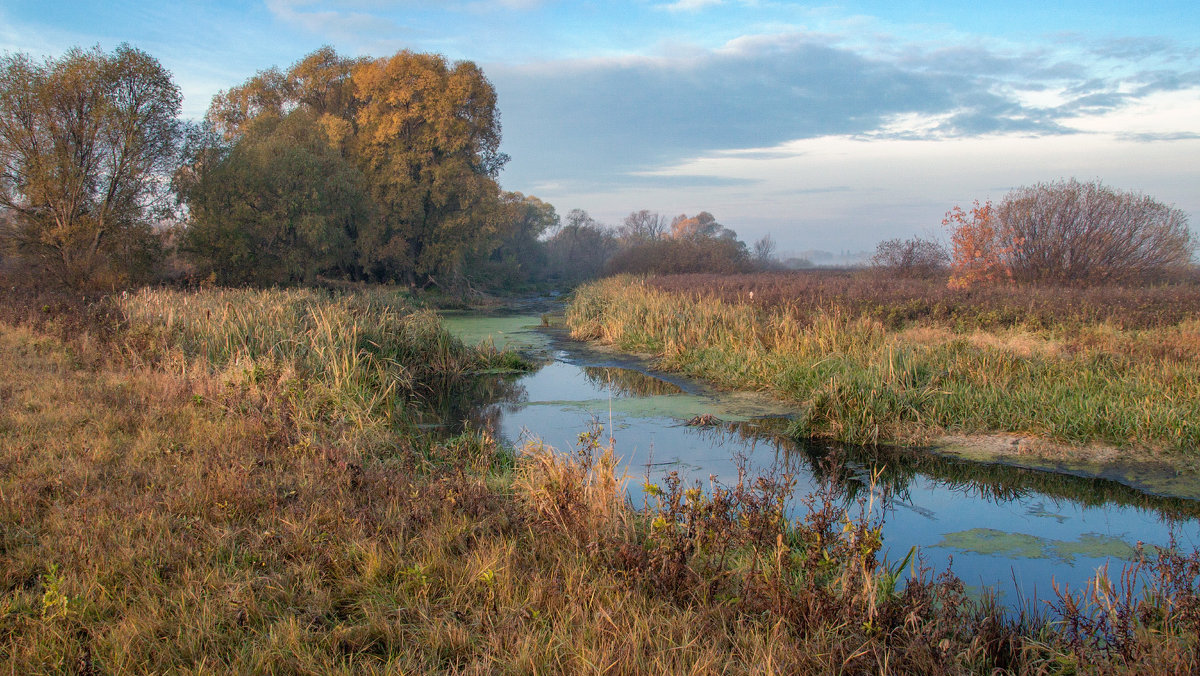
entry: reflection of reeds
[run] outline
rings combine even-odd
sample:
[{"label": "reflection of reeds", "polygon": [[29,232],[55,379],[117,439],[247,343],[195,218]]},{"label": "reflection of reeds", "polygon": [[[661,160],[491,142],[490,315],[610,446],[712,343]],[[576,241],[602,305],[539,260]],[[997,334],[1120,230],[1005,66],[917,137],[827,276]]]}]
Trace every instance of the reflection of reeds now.
[{"label": "reflection of reeds", "polygon": [[682,389],[677,385],[649,375],[630,369],[615,367],[584,367],[583,371],[588,380],[610,391],[617,396],[644,397],[648,396],[669,395],[682,393]]},{"label": "reflection of reeds", "polygon": [[429,422],[442,424],[450,434],[458,434],[468,429],[487,430],[494,435],[499,433],[500,421],[504,408],[518,404],[527,398],[526,388],[518,382],[518,377],[514,375],[488,374],[470,377],[450,377],[432,381],[420,398],[421,417]]},{"label": "reflection of reeds", "polygon": [[[889,495],[903,497],[917,477],[924,477],[942,487],[969,497],[995,502],[1006,502],[1037,494],[1086,506],[1116,505],[1152,511],[1169,520],[1200,518],[1200,502],[1183,498],[1152,495],[1112,480],[951,458],[920,450],[886,447],[819,444],[791,438],[786,435],[788,420],[781,418],[731,423],[707,434],[733,434],[741,439],[769,443],[780,454],[807,465],[807,470],[820,480],[833,481],[843,488],[847,500],[856,500],[866,486],[863,476],[875,476],[876,486]],[[842,461],[832,465],[824,461],[830,456],[836,456]],[[827,476],[835,467],[838,476]]]}]

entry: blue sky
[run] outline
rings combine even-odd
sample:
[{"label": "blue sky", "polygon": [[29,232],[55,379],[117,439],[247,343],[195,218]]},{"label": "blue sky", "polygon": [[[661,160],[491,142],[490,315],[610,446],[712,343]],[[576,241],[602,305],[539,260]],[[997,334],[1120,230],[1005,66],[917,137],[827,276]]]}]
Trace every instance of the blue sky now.
[{"label": "blue sky", "polygon": [[558,2],[551,0],[267,0],[263,2],[61,2],[6,0],[0,7],[0,49],[55,57],[71,46],[134,44],[155,56],[173,72],[185,95],[185,114],[200,118],[214,94],[273,64],[284,68],[325,43],[348,55],[385,56],[404,48],[479,62],[498,89],[506,150],[513,158],[500,179],[505,187],[546,198],[563,213],[576,206],[611,224],[630,211],[645,208],[671,214],[709,210],[748,241],[770,232],[783,251],[871,249],[883,237],[940,234],[938,223],[948,207],[976,199],[999,199],[1012,187],[1073,176],[1150,194],[1189,212],[1194,229],[1200,229],[1200,7],[1196,2],[845,2],[824,4],[745,0]]}]

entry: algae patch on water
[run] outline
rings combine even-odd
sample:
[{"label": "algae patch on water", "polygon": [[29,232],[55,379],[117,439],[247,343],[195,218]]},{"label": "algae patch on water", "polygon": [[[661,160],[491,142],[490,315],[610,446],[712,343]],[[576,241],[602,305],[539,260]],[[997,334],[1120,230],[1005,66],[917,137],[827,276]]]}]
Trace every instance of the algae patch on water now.
[{"label": "algae patch on water", "polygon": [[541,319],[535,315],[492,315],[473,313],[441,312],[443,326],[453,335],[467,345],[476,345],[490,341],[497,350],[512,350],[520,352],[540,354],[548,353],[550,342],[549,337],[537,330]]},{"label": "algae patch on water", "polygon": [[1009,558],[1027,558],[1031,559],[1050,558],[1066,563],[1072,563],[1076,556],[1090,558],[1112,558],[1132,560],[1136,557],[1136,549],[1118,538],[1090,533],[1081,534],[1077,540],[1072,541],[1048,539],[1022,533],[1012,533],[990,528],[975,528],[945,534],[942,540],[934,546],[990,556],[1001,556]]}]

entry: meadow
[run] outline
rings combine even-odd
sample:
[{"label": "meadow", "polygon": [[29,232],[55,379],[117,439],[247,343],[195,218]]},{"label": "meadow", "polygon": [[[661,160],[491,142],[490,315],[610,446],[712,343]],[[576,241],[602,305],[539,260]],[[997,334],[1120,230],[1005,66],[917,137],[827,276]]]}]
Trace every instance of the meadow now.
[{"label": "meadow", "polygon": [[946,435],[1014,434],[1079,447],[1093,443],[1147,451],[1190,461],[1200,446],[1200,284],[1191,282],[1152,287],[1034,287],[1002,285],[970,290],[948,290],[944,280],[891,279],[860,272],[716,276],[614,277],[578,288],[565,316],[573,336],[655,356],[659,367],[703,378],[727,388],[766,391],[796,403],[798,414],[791,432],[794,436],[832,439],[857,444],[929,444]]},{"label": "meadow", "polygon": [[[1147,551],[1140,568],[1148,577],[1101,577],[1088,593],[1060,597],[1043,617],[1005,615],[992,602],[971,600],[952,574],[935,577],[918,561],[881,562],[878,523],[869,499],[845,504],[834,481],[799,501],[807,507],[796,520],[782,517],[793,482],[781,474],[700,489],[668,475],[647,486],[648,505],[627,504],[611,441],[600,429],[582,430],[576,449],[505,448],[480,429],[437,438],[412,424],[436,382],[522,365],[519,356],[462,346],[403,294],[306,291],[147,290],[108,299],[11,293],[0,308],[0,662],[12,673],[965,673],[1188,672],[1200,667],[1200,555]],[[1135,578],[1153,583],[1144,597],[1135,597]],[[899,581],[911,566],[917,573],[901,588]]]}]

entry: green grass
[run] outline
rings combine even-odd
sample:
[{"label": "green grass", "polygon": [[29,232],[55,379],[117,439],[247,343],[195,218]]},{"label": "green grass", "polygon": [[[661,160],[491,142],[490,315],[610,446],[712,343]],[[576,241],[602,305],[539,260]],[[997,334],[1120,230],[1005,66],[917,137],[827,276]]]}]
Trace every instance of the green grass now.
[{"label": "green grass", "polygon": [[633,277],[616,277],[578,288],[566,314],[574,337],[608,342],[622,349],[656,354],[663,368],[702,377],[727,387],[768,391],[796,402],[800,415],[793,433],[861,444],[921,442],[941,433],[967,434],[997,432],[1030,434],[1077,444],[1100,442],[1192,453],[1200,446],[1200,322],[1191,318],[1162,328],[1121,329],[1107,323],[1068,328],[971,330],[957,331],[931,323],[890,328],[871,316],[847,314],[837,303],[800,316],[779,307],[662,291]]}]

